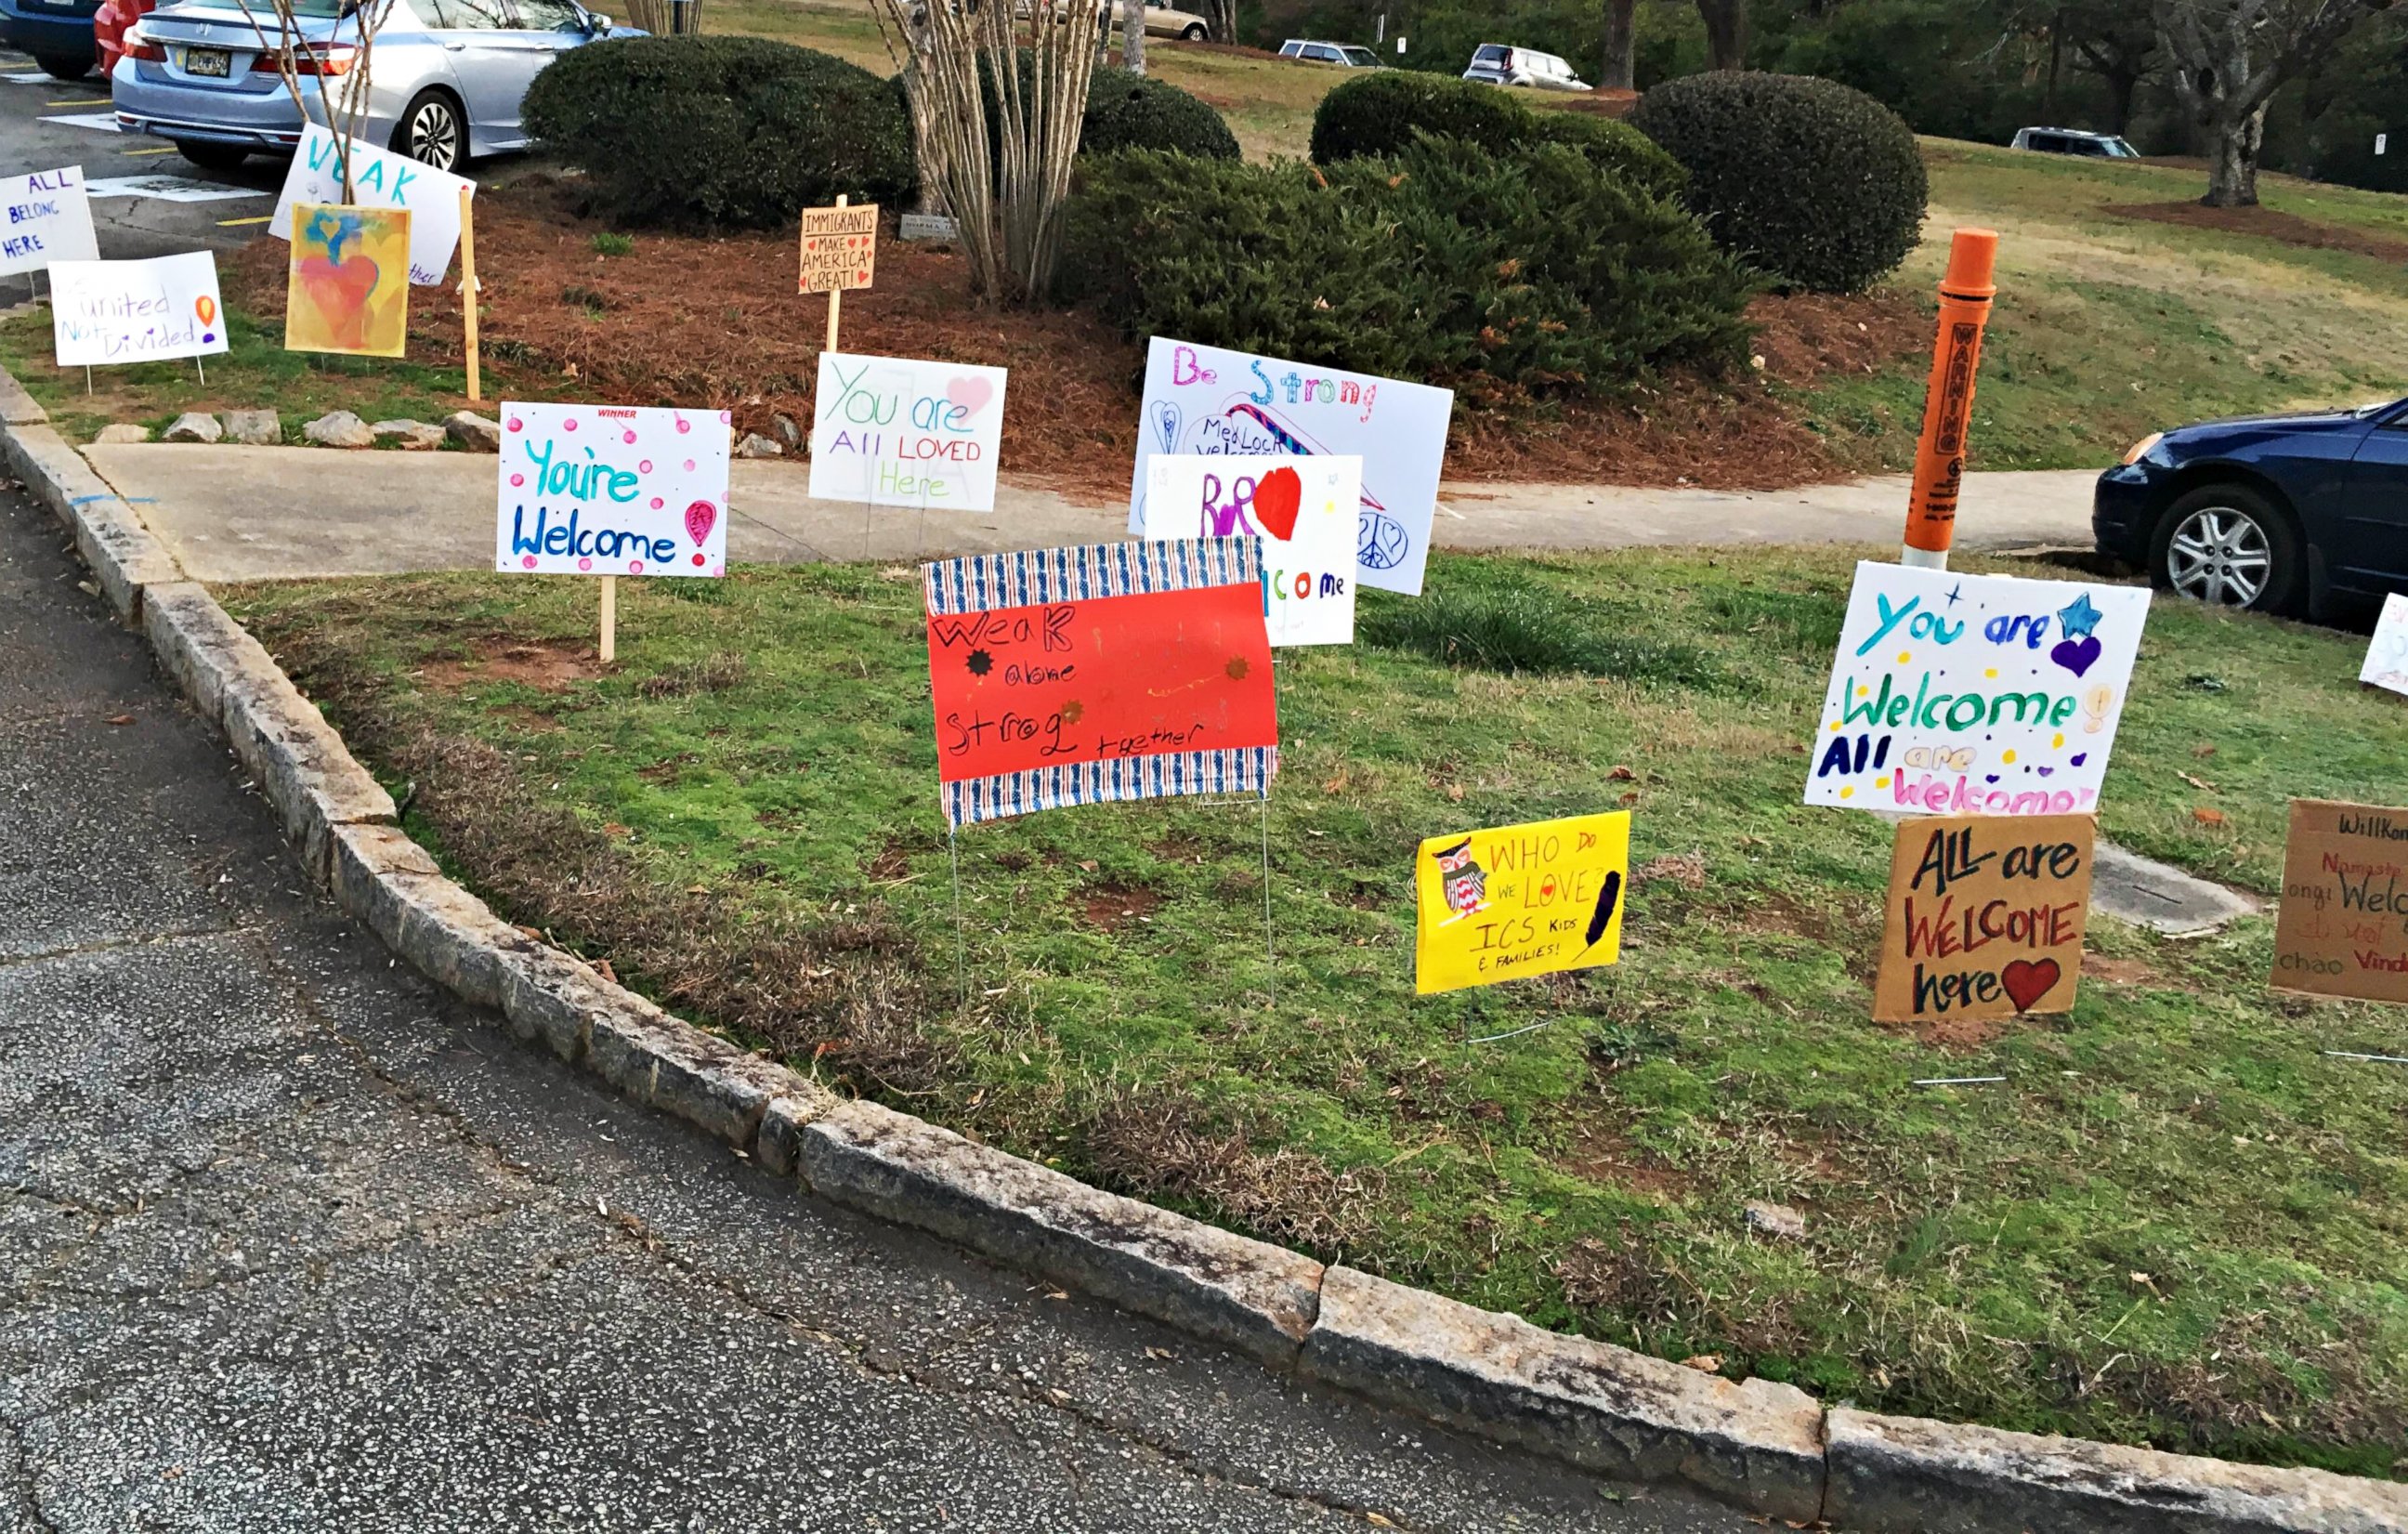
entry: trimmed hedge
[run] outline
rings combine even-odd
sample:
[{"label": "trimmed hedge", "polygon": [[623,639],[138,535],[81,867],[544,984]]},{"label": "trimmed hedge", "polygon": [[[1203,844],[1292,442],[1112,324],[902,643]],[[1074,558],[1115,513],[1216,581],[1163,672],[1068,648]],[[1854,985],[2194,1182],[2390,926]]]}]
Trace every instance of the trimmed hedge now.
[{"label": "trimmed hedge", "polygon": [[1826,79],[1756,72],[1713,72],[1664,82],[1644,93],[1630,122],[1681,162],[1689,174],[1687,200],[1724,248],[1791,284],[1828,292],[1858,292],[1896,268],[1917,243],[1928,196],[1926,170],[1912,133],[1900,118],[1869,95]]},{"label": "trimmed hedge", "polygon": [[1412,145],[1418,133],[1465,139],[1496,153],[1539,143],[1560,143],[1579,151],[1600,168],[1621,176],[1659,195],[1677,195],[1686,179],[1678,161],[1627,123],[1570,110],[1533,109],[1501,88],[1430,73],[1383,69],[1345,81],[1326,95],[1316,111],[1311,144],[1311,159],[1325,166],[1355,157],[1399,154]]},{"label": "trimmed hedge", "polygon": [[1424,137],[1398,157],[1348,160],[1325,171],[1289,161],[1264,166],[1149,152],[1103,157],[1083,165],[1070,208],[1058,297],[1089,300],[1130,336],[1157,335],[1454,386],[1474,404],[1617,393],[1672,363],[1724,364],[1744,354],[1752,280],[1681,207],[1603,171],[1564,145],[1535,145],[1497,153],[1458,138]]},{"label": "trimmed hedge", "polygon": [[1197,96],[1157,79],[1113,65],[1095,69],[1081,133],[1080,152],[1102,154],[1129,150],[1153,150],[1229,160],[1240,159],[1240,143],[1219,112]]},{"label": "trimmed hedge", "polygon": [[588,176],[593,211],[616,223],[699,231],[729,227],[774,227],[792,222],[801,208],[829,204],[840,193],[859,201],[901,202],[917,189],[910,121],[891,83],[834,56],[780,42],[744,36],[645,37],[601,40],[566,51],[537,76],[523,101],[526,129]]}]

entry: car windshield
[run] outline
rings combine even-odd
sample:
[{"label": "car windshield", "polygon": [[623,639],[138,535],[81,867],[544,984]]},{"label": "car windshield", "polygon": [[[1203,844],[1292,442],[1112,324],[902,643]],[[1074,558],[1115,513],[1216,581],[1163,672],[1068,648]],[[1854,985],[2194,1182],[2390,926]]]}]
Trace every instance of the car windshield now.
[{"label": "car windshield", "polygon": [[1482,64],[1499,65],[1505,61],[1508,50],[1500,45],[1483,45],[1476,50],[1472,62],[1476,65]]},{"label": "car windshield", "polygon": [[2125,139],[2119,136],[2112,136],[2101,140],[2104,152],[2108,157],[2124,158],[2140,158],[2138,151]]},{"label": "car windshield", "polygon": [[1368,49],[1357,46],[1349,46],[1340,50],[1345,59],[1351,64],[1359,67],[1378,65],[1379,62],[1377,55]]}]

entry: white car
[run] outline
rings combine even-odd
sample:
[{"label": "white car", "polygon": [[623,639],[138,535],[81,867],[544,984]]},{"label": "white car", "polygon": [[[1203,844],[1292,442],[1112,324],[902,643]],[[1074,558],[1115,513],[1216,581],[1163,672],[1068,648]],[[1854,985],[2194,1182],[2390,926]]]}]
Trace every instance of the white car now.
[{"label": "white car", "polygon": [[1356,68],[1383,68],[1379,56],[1367,47],[1315,40],[1290,39],[1282,44],[1281,56],[1303,62],[1319,63]]},{"label": "white car", "polygon": [[1498,44],[1480,45],[1462,79],[1486,83],[1570,92],[1591,92],[1595,87],[1580,79],[1571,66],[1560,56]]}]

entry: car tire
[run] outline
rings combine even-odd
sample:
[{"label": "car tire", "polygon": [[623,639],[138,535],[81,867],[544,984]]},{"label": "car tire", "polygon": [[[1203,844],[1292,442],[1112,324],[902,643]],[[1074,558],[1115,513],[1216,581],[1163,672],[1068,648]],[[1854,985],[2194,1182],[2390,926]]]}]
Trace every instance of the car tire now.
[{"label": "car tire", "polygon": [[1197,24],[1191,24],[1180,34],[1181,40],[1191,43],[1206,41],[1208,35],[1206,28]]},{"label": "car tire", "polygon": [[248,158],[250,151],[241,146],[196,140],[174,140],[175,147],[183,159],[201,169],[221,173],[229,173],[240,167]]},{"label": "car tire", "polygon": [[457,100],[442,90],[427,89],[412,98],[399,119],[390,147],[393,151],[446,172],[458,173],[466,157],[466,130]]},{"label": "car tire", "polygon": [[2304,543],[2289,512],[2259,492],[2238,482],[2220,482],[2196,488],[2176,499],[2158,519],[2151,538],[2148,569],[2153,587],[2213,605],[2279,614],[2296,612],[2307,581]]},{"label": "car tire", "polygon": [[79,81],[90,76],[96,65],[93,55],[35,54],[35,62],[46,75],[62,81]]}]

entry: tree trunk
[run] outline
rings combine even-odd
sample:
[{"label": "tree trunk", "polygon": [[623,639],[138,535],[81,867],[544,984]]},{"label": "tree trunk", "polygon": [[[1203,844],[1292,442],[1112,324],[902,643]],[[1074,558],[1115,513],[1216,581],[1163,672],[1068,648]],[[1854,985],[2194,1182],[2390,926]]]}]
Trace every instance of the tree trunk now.
[{"label": "tree trunk", "polygon": [[1122,0],[1119,7],[1124,36],[1123,65],[1133,73],[1141,76],[1146,73],[1145,49],[1146,36],[1143,0]]},{"label": "tree trunk", "polygon": [[2052,125],[2057,122],[2065,19],[2064,10],[2060,7],[2052,18],[2049,29],[2049,47],[2042,115]]},{"label": "tree trunk", "polygon": [[2203,204],[2215,208],[2248,207],[2258,205],[2256,178],[2267,107],[2263,102],[2236,120],[2219,120],[2209,124],[2213,138],[2210,153],[2210,183]]},{"label": "tree trunk", "polygon": [[1603,59],[1599,81],[1600,89],[1629,90],[1635,86],[1635,12],[1637,0],[1605,0]]},{"label": "tree trunk", "polygon": [[1696,0],[1707,35],[1709,68],[1714,70],[1744,70],[1747,37],[1746,0]]},{"label": "tree trunk", "polygon": [[1234,44],[1237,40],[1237,0],[1202,0],[1201,11],[1205,19],[1210,41],[1221,44]]},{"label": "tree trunk", "polygon": [[2110,117],[2109,131],[2120,136],[2126,132],[2130,122],[2135,94],[2141,77],[2137,71],[2121,71],[2101,75],[2110,92]]}]

